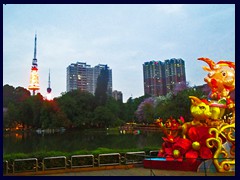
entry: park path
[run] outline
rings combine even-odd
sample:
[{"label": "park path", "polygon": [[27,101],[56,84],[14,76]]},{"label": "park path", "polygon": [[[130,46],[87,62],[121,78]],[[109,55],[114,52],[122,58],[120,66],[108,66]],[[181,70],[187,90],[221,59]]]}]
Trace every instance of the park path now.
[{"label": "park path", "polygon": [[158,169],[149,169],[142,167],[135,167],[131,168],[111,169],[101,170],[87,171],[71,172],[67,173],[51,174],[46,176],[235,176],[235,172],[221,173],[211,173],[209,172],[205,174],[204,172],[183,171],[160,170]]},{"label": "park path", "polygon": [[51,170],[45,171],[31,172],[27,172],[10,174],[4,175],[7,176],[235,176],[235,172],[219,173],[202,172],[186,171],[166,170],[154,169],[144,168],[143,165],[122,165],[118,166],[109,166],[101,167],[81,168],[77,168],[64,170]]}]

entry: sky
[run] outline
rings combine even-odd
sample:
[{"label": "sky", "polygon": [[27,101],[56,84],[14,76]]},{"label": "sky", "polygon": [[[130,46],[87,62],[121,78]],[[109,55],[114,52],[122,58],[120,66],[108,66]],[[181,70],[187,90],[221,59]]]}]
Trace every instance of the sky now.
[{"label": "sky", "polygon": [[32,61],[34,54],[34,38],[37,33],[37,56],[40,87],[40,93],[45,97],[47,93],[49,68],[51,73],[51,79],[52,97],[60,97],[62,92],[66,92],[66,68],[72,63],[81,62],[85,62],[93,67],[99,64],[107,64],[112,70],[112,74],[113,90],[117,90],[123,92],[123,102],[126,102],[130,97],[136,98],[144,95],[143,74],[143,63],[151,61],[162,61],[173,58],[182,58],[185,62],[186,79],[190,86],[205,84],[204,77],[208,75],[202,68],[206,63],[196,60],[200,57],[207,57],[217,62],[221,60],[235,61],[235,4],[8,4],[3,6],[3,85],[8,84],[15,87],[21,86],[27,89],[30,81],[30,76]]}]

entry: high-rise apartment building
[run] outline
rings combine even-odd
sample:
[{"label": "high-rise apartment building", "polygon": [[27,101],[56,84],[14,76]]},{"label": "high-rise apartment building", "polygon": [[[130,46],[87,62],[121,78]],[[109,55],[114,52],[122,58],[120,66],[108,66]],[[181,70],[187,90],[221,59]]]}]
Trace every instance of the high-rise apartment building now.
[{"label": "high-rise apartment building", "polygon": [[185,63],[183,59],[179,58],[180,59],[173,58],[172,59],[166,60],[164,62],[165,69],[166,87],[166,93],[167,93],[173,90],[174,86],[177,84],[175,83],[185,82],[186,84],[185,64]]},{"label": "high-rise apartment building", "polygon": [[87,80],[91,79],[86,77],[92,76],[91,75],[91,71],[90,69],[90,73],[88,69],[92,68],[91,67],[85,63],[81,62],[76,62],[78,63],[73,63],[67,67],[67,92],[71,91],[72,90],[80,89],[86,91],[88,90],[88,84]]},{"label": "high-rise apartment building", "polygon": [[78,63],[73,63],[67,67],[67,92],[72,91],[70,90],[80,89],[84,91],[87,91],[93,94],[94,94],[96,89],[97,83],[97,79],[100,74],[101,70],[101,69],[105,68],[108,70],[109,74],[107,94],[110,95],[112,95],[112,70],[106,65],[104,65],[100,64],[94,67],[92,67],[89,65],[85,63],[81,62],[76,62]]},{"label": "high-rise apartment building", "polygon": [[151,61],[149,62],[145,62],[143,65],[144,84],[144,93],[149,95],[158,96],[164,94],[166,94],[164,73],[163,74],[164,68],[164,66],[162,62],[160,61]]},{"label": "high-rise apartment building", "polygon": [[172,91],[176,83],[185,82],[186,84],[185,65],[184,60],[180,58],[179,59],[173,58],[172,59],[168,59],[163,62],[159,61],[155,61],[145,62],[143,65],[144,86],[144,94],[147,95],[156,96],[165,95],[169,92]]},{"label": "high-rise apartment building", "polygon": [[114,90],[112,93],[112,97],[116,100],[122,102],[123,100],[123,96],[121,91]]}]

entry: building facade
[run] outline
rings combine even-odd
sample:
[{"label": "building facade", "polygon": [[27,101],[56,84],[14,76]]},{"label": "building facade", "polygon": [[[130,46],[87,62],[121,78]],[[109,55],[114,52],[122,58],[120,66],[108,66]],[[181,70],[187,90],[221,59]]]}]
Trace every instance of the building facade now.
[{"label": "building facade", "polygon": [[186,84],[185,64],[185,63],[183,59],[179,58],[180,59],[173,58],[164,61],[164,68],[166,83],[166,93],[171,92],[176,84],[176,83],[185,82]]},{"label": "building facade", "polygon": [[168,59],[163,62],[161,61],[155,61],[145,62],[143,65],[144,88],[144,93],[145,95],[158,96],[165,95],[169,92],[172,91],[176,83],[184,82],[186,83],[185,67],[185,63],[183,59],[179,58],[180,59],[173,58],[172,59]]},{"label": "building facade", "polygon": [[123,96],[121,91],[114,90],[112,93],[112,97],[117,101],[123,102]]},{"label": "building facade", "polygon": [[112,70],[106,65],[104,65],[100,64],[94,67],[91,67],[91,65],[89,65],[83,62],[76,62],[78,63],[73,63],[68,66],[67,69],[67,83],[66,81],[67,86],[66,88],[67,92],[74,90],[79,89],[83,91],[87,91],[93,94],[94,95],[96,89],[97,83],[97,79],[100,74],[102,68],[107,68],[109,75],[107,93],[108,95],[112,95]]},{"label": "building facade", "polygon": [[89,64],[88,66],[86,63],[80,62],[76,62],[78,63],[73,63],[67,67],[67,92],[78,89],[80,89],[84,91],[87,91],[88,88],[87,83],[87,79],[88,75],[87,72],[90,72],[87,69],[91,68]]}]

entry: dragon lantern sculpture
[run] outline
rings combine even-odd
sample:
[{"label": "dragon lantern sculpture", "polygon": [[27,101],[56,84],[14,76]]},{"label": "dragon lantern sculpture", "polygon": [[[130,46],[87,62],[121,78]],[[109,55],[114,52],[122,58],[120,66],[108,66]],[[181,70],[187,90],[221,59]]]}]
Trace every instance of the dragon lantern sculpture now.
[{"label": "dragon lantern sculpture", "polygon": [[[200,158],[206,163],[214,167],[216,171],[221,172],[235,171],[235,103],[231,98],[230,93],[235,90],[235,63],[228,61],[224,61],[222,60],[216,63],[212,59],[202,57],[197,59],[207,63],[209,67],[203,65],[203,69],[208,72],[208,73],[204,80],[210,88],[211,91],[207,99],[200,99],[194,96],[189,96],[191,103],[190,111],[193,117],[193,120],[185,123],[183,118],[176,120],[172,118],[168,119],[165,124],[162,121],[158,120],[159,124],[163,131],[166,137],[163,137],[164,142],[161,149],[159,150],[158,157],[164,157],[171,160],[172,159],[183,161],[184,158],[190,161],[188,163],[193,163]],[[174,125],[174,129],[172,126],[169,128],[169,124]]]},{"label": "dragon lantern sculpture", "polygon": [[209,66],[210,67],[204,66],[203,65],[203,69],[208,72],[207,78],[206,76],[204,79],[204,80],[208,85],[211,89],[211,99],[215,99],[219,100],[221,98],[228,98],[230,91],[233,91],[235,88],[235,63],[227,61],[224,61],[222,60],[217,63],[216,63],[212,60],[208,58],[204,58],[202,57],[197,59],[206,62]]}]

